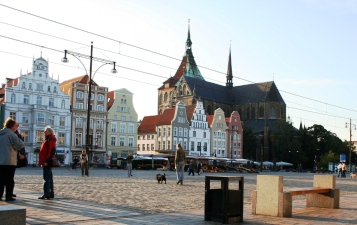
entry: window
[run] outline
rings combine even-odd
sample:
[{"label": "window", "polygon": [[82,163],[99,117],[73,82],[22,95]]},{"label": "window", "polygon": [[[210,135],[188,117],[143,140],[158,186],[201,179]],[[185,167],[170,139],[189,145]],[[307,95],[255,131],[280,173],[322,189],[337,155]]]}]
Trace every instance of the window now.
[{"label": "window", "polygon": [[116,122],[112,122],[111,125],[111,132],[117,132],[117,126]]},{"label": "window", "polygon": [[169,126],[167,134],[169,137],[171,134],[171,128]]},{"label": "window", "polygon": [[100,133],[96,135],[97,140],[97,144],[100,149],[102,146],[102,133],[101,135]]},{"label": "window", "polygon": [[90,119],[90,128],[93,129],[93,119]]},{"label": "window", "polygon": [[96,125],[97,123],[97,129],[103,129],[103,120],[97,120]]},{"label": "window", "polygon": [[29,131],[21,131],[21,135],[23,136],[24,140],[25,143],[29,142]]},{"label": "window", "polygon": [[57,93],[57,89],[58,88],[54,87],[54,91],[52,92]]},{"label": "window", "polygon": [[43,113],[39,112],[38,114],[37,112],[37,119],[36,117],[37,121],[36,123],[39,124],[45,124],[45,113]]},{"label": "window", "polygon": [[196,131],[193,131],[193,137],[196,137]]},{"label": "window", "polygon": [[122,137],[121,135],[120,140],[119,146],[125,146],[125,137]]},{"label": "window", "polygon": [[29,95],[24,95],[23,104],[29,104]]},{"label": "window", "polygon": [[172,142],[168,141],[167,148],[169,151],[171,148],[171,143]]},{"label": "window", "polygon": [[150,135],[147,135],[147,139],[150,140]]},{"label": "window", "polygon": [[138,146],[138,151],[140,151],[140,144],[136,145]]},{"label": "window", "polygon": [[151,144],[151,150],[154,150],[154,144]]},{"label": "window", "polygon": [[57,142],[58,144],[63,145],[65,144],[65,133],[59,133],[58,135]]},{"label": "window", "polygon": [[184,128],[184,137],[188,137],[188,129],[186,128]]},{"label": "window", "polygon": [[181,127],[179,127],[179,137],[182,137],[183,133],[183,128]]},{"label": "window", "polygon": [[29,83],[29,90],[32,90],[32,83]]},{"label": "window", "polygon": [[203,132],[203,138],[206,138],[206,132]]},{"label": "window", "polygon": [[43,130],[36,130],[35,142],[39,143],[43,142],[44,139]]},{"label": "window", "polygon": [[148,143],[146,147],[149,152],[150,149],[150,145]]},{"label": "window", "polygon": [[191,145],[190,150],[193,151],[194,151],[194,141],[191,141]]},{"label": "window", "polygon": [[134,125],[129,125],[128,132],[129,133],[133,134],[134,132]]},{"label": "window", "polygon": [[65,107],[65,100],[62,100],[61,103],[61,108],[64,109]]},{"label": "window", "polygon": [[166,136],[166,128],[164,126],[163,131],[163,136]]},{"label": "window", "polygon": [[48,120],[48,124],[52,126],[53,128],[55,120],[55,116],[49,116]]},{"label": "window", "polygon": [[49,105],[50,107],[54,107],[54,98],[49,98]]},{"label": "window", "polygon": [[61,126],[65,126],[65,117],[63,116],[62,115],[59,119],[59,125]]},{"label": "window", "polygon": [[117,110],[115,111],[120,112],[120,106],[117,106]]},{"label": "window", "polygon": [[22,89],[25,89],[25,84],[26,86],[25,82],[22,82]]},{"label": "window", "polygon": [[104,95],[100,94],[98,94],[97,98],[98,96],[98,101],[104,101]]},{"label": "window", "polygon": [[36,103],[38,105],[42,105],[42,97],[41,96],[37,96]]},{"label": "window", "polygon": [[116,144],[116,136],[111,136],[111,146],[115,146]]},{"label": "window", "polygon": [[76,127],[80,127],[79,128],[83,126],[83,119],[81,118],[76,118]]},{"label": "window", "polygon": [[126,133],[126,125],[124,124],[120,124],[120,133]]},{"label": "window", "polygon": [[128,145],[129,147],[133,147],[134,143],[134,138],[133,137],[129,137],[128,140]]},{"label": "window", "polygon": [[12,92],[11,99],[11,103],[15,103],[16,101],[16,95],[13,93]]},{"label": "window", "polygon": [[159,128],[158,131],[158,137],[162,136],[161,135],[161,128]]},{"label": "window", "polygon": [[204,146],[203,150],[206,151],[207,151],[207,146],[208,146],[207,142],[204,142]]},{"label": "window", "polygon": [[158,141],[158,150],[161,150],[161,143],[162,142]]},{"label": "window", "polygon": [[120,112],[126,112],[126,108],[124,107],[120,107]]},{"label": "window", "polygon": [[145,151],[145,144],[142,145],[142,150]]},{"label": "window", "polygon": [[126,117],[125,116],[121,116],[121,121],[126,121]]},{"label": "window", "polygon": [[77,98],[82,99],[83,99],[83,92],[77,92]]},{"label": "window", "polygon": [[83,109],[83,103],[76,103],[76,108],[79,109]]},{"label": "window", "polygon": [[47,92],[51,92],[51,89],[49,85],[47,91]]},{"label": "window", "polygon": [[43,91],[43,84],[37,84],[36,91]]},{"label": "window", "polygon": [[10,112],[10,117],[15,120],[16,120],[16,112]]},{"label": "window", "polygon": [[162,149],[165,150],[166,148],[165,149],[166,145],[166,142],[164,140],[162,143]]},{"label": "window", "polygon": [[23,113],[22,116],[22,123],[27,124],[30,122],[29,119],[30,115],[29,117],[29,113]]},{"label": "window", "polygon": [[104,106],[102,105],[97,105],[97,111],[99,111],[103,112],[104,110]]},{"label": "window", "polygon": [[217,138],[217,133],[218,132],[214,131],[214,138]]},{"label": "window", "polygon": [[177,136],[177,127],[174,127],[173,134],[173,136]]},{"label": "window", "polygon": [[82,144],[82,133],[80,132],[76,132],[75,142],[75,146],[81,146]]}]

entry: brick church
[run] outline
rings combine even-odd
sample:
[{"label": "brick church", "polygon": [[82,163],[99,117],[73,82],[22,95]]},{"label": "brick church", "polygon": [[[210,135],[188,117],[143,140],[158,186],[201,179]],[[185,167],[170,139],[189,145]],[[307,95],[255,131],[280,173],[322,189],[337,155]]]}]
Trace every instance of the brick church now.
[{"label": "brick church", "polygon": [[[234,111],[238,111],[245,127],[251,127],[254,133],[259,139],[262,147],[257,148],[256,158],[259,160],[262,154],[265,161],[271,159],[271,155],[269,151],[270,146],[269,133],[274,126],[276,121],[280,119],[286,120],[286,105],[276,85],[273,81],[236,86],[233,85],[233,78],[231,52],[229,52],[227,73],[226,76],[226,85],[222,85],[206,81],[202,75],[195,61],[192,50],[192,43],[190,35],[190,29],[188,29],[188,36],[186,42],[186,50],[179,67],[174,76],[166,80],[158,90],[158,114],[162,114],[166,108],[173,108],[179,100],[188,105],[196,104],[199,99],[203,103],[205,111],[208,115],[212,115],[215,109],[220,108],[224,111],[226,118]],[[264,153],[260,152],[262,148],[264,148]]]}]

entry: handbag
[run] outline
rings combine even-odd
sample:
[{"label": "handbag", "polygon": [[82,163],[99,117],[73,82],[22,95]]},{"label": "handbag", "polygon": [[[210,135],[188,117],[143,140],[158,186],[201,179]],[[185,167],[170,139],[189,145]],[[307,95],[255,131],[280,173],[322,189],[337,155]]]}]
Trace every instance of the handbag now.
[{"label": "handbag", "polygon": [[60,167],[61,165],[60,160],[57,158],[52,158],[52,165],[50,166],[55,167]]},{"label": "handbag", "polygon": [[28,161],[26,156],[24,154],[25,158],[24,159],[20,159],[20,153],[18,153],[17,156],[17,166],[16,166],[17,168],[26,167],[28,165]]}]

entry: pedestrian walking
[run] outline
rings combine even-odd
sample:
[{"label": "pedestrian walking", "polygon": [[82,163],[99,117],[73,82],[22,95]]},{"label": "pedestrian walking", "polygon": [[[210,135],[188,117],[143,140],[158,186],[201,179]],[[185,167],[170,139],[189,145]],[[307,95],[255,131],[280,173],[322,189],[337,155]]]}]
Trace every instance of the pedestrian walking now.
[{"label": "pedestrian walking", "polygon": [[4,128],[0,132],[0,144],[1,142],[0,151],[0,200],[2,200],[3,194],[6,186],[5,201],[14,201],[17,199],[13,198],[14,180],[15,171],[17,164],[17,157],[18,151],[24,147],[24,144],[22,140],[18,138],[16,134],[14,133],[17,129],[19,125],[15,120],[11,118],[7,118],[4,124]]},{"label": "pedestrian walking", "polygon": [[190,176],[191,172],[194,177],[194,175],[195,165],[193,161],[191,161],[189,167],[189,171],[188,176]]},{"label": "pedestrian walking", "polygon": [[344,162],[342,162],[342,177],[345,178],[346,178],[346,163]]},{"label": "pedestrian walking", "polygon": [[197,164],[197,173],[199,176],[202,172],[202,165],[199,161]]},{"label": "pedestrian walking", "polygon": [[39,156],[39,163],[38,163],[43,169],[43,175],[44,183],[43,190],[44,194],[40,197],[37,199],[49,199],[54,198],[54,186],[53,181],[52,164],[52,160],[55,156],[56,150],[56,138],[54,132],[54,131],[50,126],[46,126],[44,130],[45,139],[44,140],[41,145]]},{"label": "pedestrian walking", "polygon": [[89,160],[88,156],[86,152],[86,150],[82,150],[82,154],[79,157],[80,162],[81,166],[81,169],[82,177],[86,176],[87,178],[89,175]]},{"label": "pedestrian walking", "polygon": [[132,154],[129,153],[126,159],[127,159],[127,165],[128,173],[128,177],[131,177],[132,175],[132,162],[133,158]]},{"label": "pedestrian walking", "polygon": [[179,184],[183,185],[184,173],[184,168],[186,160],[185,152],[184,151],[180,143],[177,144],[177,149],[175,153],[175,163],[177,179],[177,184]]}]

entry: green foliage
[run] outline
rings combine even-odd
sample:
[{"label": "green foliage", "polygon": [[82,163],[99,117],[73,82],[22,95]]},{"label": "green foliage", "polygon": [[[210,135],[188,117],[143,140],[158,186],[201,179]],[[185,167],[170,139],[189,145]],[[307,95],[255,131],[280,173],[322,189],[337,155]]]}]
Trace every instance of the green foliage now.
[{"label": "green foliage", "polygon": [[317,165],[319,169],[322,168],[323,170],[327,170],[328,168],[328,164],[329,162],[333,162],[337,163],[339,160],[339,155],[335,154],[335,152],[331,150],[329,152],[323,155],[322,155],[320,160],[317,164]]},{"label": "green foliage", "polygon": [[252,129],[247,127],[243,131],[243,158],[247,159],[251,159],[251,158],[255,159],[256,145],[256,137],[253,133]]}]

